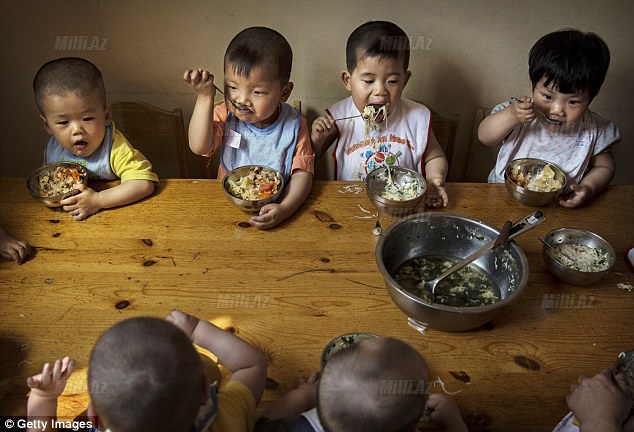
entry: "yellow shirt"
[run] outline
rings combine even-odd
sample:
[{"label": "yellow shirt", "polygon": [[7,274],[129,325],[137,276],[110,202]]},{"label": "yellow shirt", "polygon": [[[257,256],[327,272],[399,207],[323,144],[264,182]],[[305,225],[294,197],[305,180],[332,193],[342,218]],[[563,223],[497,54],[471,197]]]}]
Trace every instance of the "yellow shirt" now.
[{"label": "yellow shirt", "polygon": [[112,148],[110,154],[110,165],[115,175],[120,178],[122,183],[128,180],[146,180],[158,182],[158,177],[152,170],[152,165],[142,153],[134,148],[120,131],[115,128],[113,123],[113,139]]},{"label": "yellow shirt", "polygon": [[208,429],[208,432],[251,432],[254,428],[256,417],[256,401],[250,389],[240,382],[236,381],[230,381],[218,391],[218,411],[212,423]]}]

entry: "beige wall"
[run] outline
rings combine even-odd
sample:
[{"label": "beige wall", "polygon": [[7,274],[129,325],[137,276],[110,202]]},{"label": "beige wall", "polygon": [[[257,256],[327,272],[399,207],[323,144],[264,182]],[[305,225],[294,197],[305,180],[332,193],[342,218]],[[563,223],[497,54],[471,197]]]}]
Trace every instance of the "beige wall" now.
[{"label": "beige wall", "polygon": [[[564,27],[574,27],[599,33],[610,46],[613,60],[603,88],[591,107],[620,127],[624,141],[615,150],[617,165],[616,183],[634,184],[634,149],[630,144],[634,135],[633,103],[634,92],[632,42],[634,38],[634,12],[629,1],[531,1],[412,0],[262,1],[195,1],[183,2],[139,0],[61,1],[4,1],[0,18],[2,109],[0,122],[4,135],[0,143],[0,176],[24,176],[40,164],[46,136],[33,101],[31,83],[37,68],[47,60],[64,56],[82,56],[94,62],[104,73],[109,100],[124,98],[139,99],[165,108],[182,107],[188,120],[195,101],[193,91],[180,79],[184,69],[192,67],[209,68],[221,78],[223,53],[229,40],[241,29],[255,25],[269,26],[285,34],[295,53],[292,77],[296,87],[290,99],[301,99],[310,121],[327,106],[348,95],[338,78],[345,64],[344,51],[347,35],[362,22],[378,19],[390,20],[400,25],[420,48],[412,51],[410,66],[413,76],[405,91],[406,96],[423,102],[442,112],[459,114],[460,124],[450,180],[460,180],[468,161],[474,180],[484,180],[491,166],[485,148],[478,146],[473,159],[466,161],[466,151],[471,135],[474,114],[478,106],[491,106],[510,97],[528,94],[527,53],[534,41],[543,34]],[[66,51],[55,49],[56,37],[65,35],[106,37],[104,50]],[[319,176],[325,176],[324,167],[320,165]]]}]

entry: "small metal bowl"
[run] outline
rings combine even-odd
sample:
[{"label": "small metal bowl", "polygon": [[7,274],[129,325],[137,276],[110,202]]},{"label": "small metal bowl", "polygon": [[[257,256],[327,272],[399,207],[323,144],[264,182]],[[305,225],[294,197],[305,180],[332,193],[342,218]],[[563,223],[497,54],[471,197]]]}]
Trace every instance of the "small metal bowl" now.
[{"label": "small metal bowl", "polygon": [[398,200],[386,198],[383,195],[386,187],[387,167],[383,166],[371,171],[366,177],[365,181],[367,194],[372,203],[377,209],[393,216],[406,216],[414,213],[416,209],[426,197],[427,187],[425,179],[418,173],[412,170],[402,167],[390,167],[391,175],[393,182],[401,186],[406,186],[416,182],[420,188],[420,194],[414,198],[405,200]]},{"label": "small metal bowl", "polygon": [[354,333],[349,333],[336,337],[327,344],[322,352],[321,359],[321,368],[322,370],[331,357],[340,351],[350,347],[350,346],[368,339],[380,337],[372,333],[356,332]]},{"label": "small metal bowl", "polygon": [[61,207],[60,201],[66,197],[72,196],[73,192],[58,195],[48,196],[41,195],[39,185],[39,180],[43,175],[54,171],[59,167],[78,170],[80,177],[80,183],[86,185],[88,181],[88,174],[86,168],[79,164],[71,162],[58,162],[45,165],[35,170],[27,180],[27,187],[32,197],[43,204],[48,207]]},{"label": "small metal bowl", "polygon": [[[506,166],[504,174],[506,187],[510,195],[522,203],[531,206],[543,206],[547,205],[565,189],[567,180],[564,172],[556,165],[541,159],[527,158],[522,159],[517,159],[512,161]],[[514,181],[519,173],[523,173],[525,175],[529,174],[534,176],[540,173],[546,165],[550,165],[555,173],[555,179],[562,183],[562,187],[556,191],[544,192],[533,191],[519,185]]]},{"label": "small metal bowl", "polygon": [[[223,190],[229,202],[241,210],[247,212],[257,212],[265,205],[276,202],[280,199],[285,185],[284,178],[277,170],[265,166],[251,165],[246,165],[234,169],[226,174],[222,181]],[[230,191],[229,180],[238,181],[240,178],[248,175],[251,169],[258,167],[274,171],[281,181],[275,194],[266,198],[255,200],[247,200],[236,197]]]},{"label": "small metal bowl", "polygon": [[612,246],[605,240],[596,234],[585,230],[573,228],[559,228],[548,233],[544,239],[547,244],[554,247],[558,244],[562,244],[571,243],[583,245],[592,248],[597,248],[608,255],[608,267],[604,270],[596,272],[584,272],[570,268],[560,262],[555,258],[554,253],[550,247],[542,244],[542,255],[547,269],[555,276],[567,283],[575,285],[585,285],[593,283],[599,280],[605,276],[613,266],[615,262],[616,254]]}]

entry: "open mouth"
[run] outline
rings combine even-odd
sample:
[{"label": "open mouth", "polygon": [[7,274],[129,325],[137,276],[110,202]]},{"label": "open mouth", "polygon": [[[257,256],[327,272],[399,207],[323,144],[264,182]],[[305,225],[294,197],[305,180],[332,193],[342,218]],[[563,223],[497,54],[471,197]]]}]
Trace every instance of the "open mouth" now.
[{"label": "open mouth", "polygon": [[545,116],[544,119],[548,125],[561,126],[563,123],[563,121],[550,119],[549,117]]},{"label": "open mouth", "polygon": [[389,103],[371,103],[366,105],[366,110],[364,110],[364,116],[363,116],[366,121],[369,119],[376,123],[380,123],[384,121],[388,115]]},{"label": "open mouth", "polygon": [[80,140],[75,142],[74,141],[73,146],[77,149],[82,150],[86,148],[88,144],[88,142],[84,140]]},{"label": "open mouth", "polygon": [[243,105],[239,104],[234,101],[230,99],[231,104],[232,104],[237,111],[241,114],[246,114],[252,111],[247,107]]}]

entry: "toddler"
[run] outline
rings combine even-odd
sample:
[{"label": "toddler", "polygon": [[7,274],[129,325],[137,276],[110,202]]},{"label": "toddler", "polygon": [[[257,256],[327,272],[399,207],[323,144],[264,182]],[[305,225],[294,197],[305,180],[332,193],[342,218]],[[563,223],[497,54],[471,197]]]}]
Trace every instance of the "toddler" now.
[{"label": "toddler", "polygon": [[[145,430],[170,432],[209,431],[252,431],[256,417],[256,407],[264,390],[266,378],[266,360],[256,349],[236,336],[212,324],[176,310],[165,321],[156,318],[142,317],[129,319],[116,324],[100,336],[92,352],[89,365],[88,380],[91,396],[88,415],[100,431],[133,432]],[[27,383],[32,390],[27,409],[29,418],[55,416],[57,400],[74,368],[74,362],[67,357],[56,361],[53,367],[46,363],[41,374],[28,378]],[[192,345],[191,341],[213,353],[233,374],[231,380],[219,390],[209,380],[203,369],[199,355]]]},{"label": "toddler", "polygon": [[561,206],[570,208],[577,207],[607,188],[614,175],[615,167],[611,149],[621,139],[616,125],[589,110],[589,106],[603,84],[610,60],[609,48],[597,34],[581,32],[577,30],[562,30],[545,35],[534,44],[529,53],[529,74],[532,86],[532,97],[525,97],[513,103],[505,102],[495,107],[491,115],[483,120],[478,129],[479,140],[485,145],[492,146],[501,144],[496,163],[488,178],[489,182],[504,182],[504,171],[507,164],[514,159],[529,157],[543,159],[560,167],[566,174],[568,183],[565,191],[558,201]]},{"label": "toddler", "polygon": [[38,70],[33,83],[35,98],[46,131],[51,134],[45,150],[45,163],[62,162],[74,162],[85,166],[91,179],[102,180],[122,179],[120,185],[98,192],[83,185],[74,186],[81,193],[61,200],[64,209],[76,220],[82,220],[102,209],[110,208],[133,203],[151,194],[158,179],[149,162],[140,152],[134,149],[112,122],[110,108],[106,104],[106,93],[101,73],[97,67],[85,59],[77,58],[61,58],[46,63]]},{"label": "toddler", "polygon": [[185,71],[184,78],[195,90],[197,97],[188,132],[190,147],[195,154],[210,156],[222,146],[218,178],[222,179],[226,173],[237,167],[247,165],[261,165],[276,169],[283,175],[287,185],[280,202],[265,205],[257,215],[250,219],[251,224],[260,229],[272,228],[291,216],[303,204],[311,189],[314,170],[314,156],[305,119],[292,107],[286,103],[294,86],[290,79],[292,60],[292,50],[285,38],[274,30],[262,27],[252,27],[244,30],[234,37],[227,48],[224,59],[224,103],[214,106],[216,88],[213,76],[210,72],[198,69]]},{"label": "toddler", "polygon": [[19,264],[22,264],[30,253],[31,246],[26,242],[15,238],[2,227],[0,227],[0,258],[7,260],[12,260]]},{"label": "toddler", "polygon": [[[383,165],[398,165],[421,173],[428,183],[427,204],[434,207],[447,206],[448,198],[444,185],[448,167],[448,162],[430,127],[432,120],[429,108],[401,96],[411,74],[409,70],[409,39],[402,29],[390,22],[375,21],[365,23],[352,32],[348,39],[346,47],[346,69],[341,74],[341,80],[351,96],[327,108],[327,115],[317,118],[312,125],[312,144],[317,158],[321,157],[332,144],[337,140],[333,153],[336,180],[363,181],[369,172]],[[387,112],[374,115],[371,119],[377,126],[369,131],[362,114],[368,105]]]},{"label": "toddler", "polygon": [[445,431],[466,432],[467,428],[454,401],[445,395],[437,394],[425,395],[428,379],[427,365],[421,355],[408,344],[394,338],[372,338],[339,352],[328,361],[320,379],[314,373],[307,382],[301,380],[298,388],[290,392],[263,414],[256,427],[256,432],[276,431],[381,432],[414,432],[421,416],[426,412],[433,423]]}]

